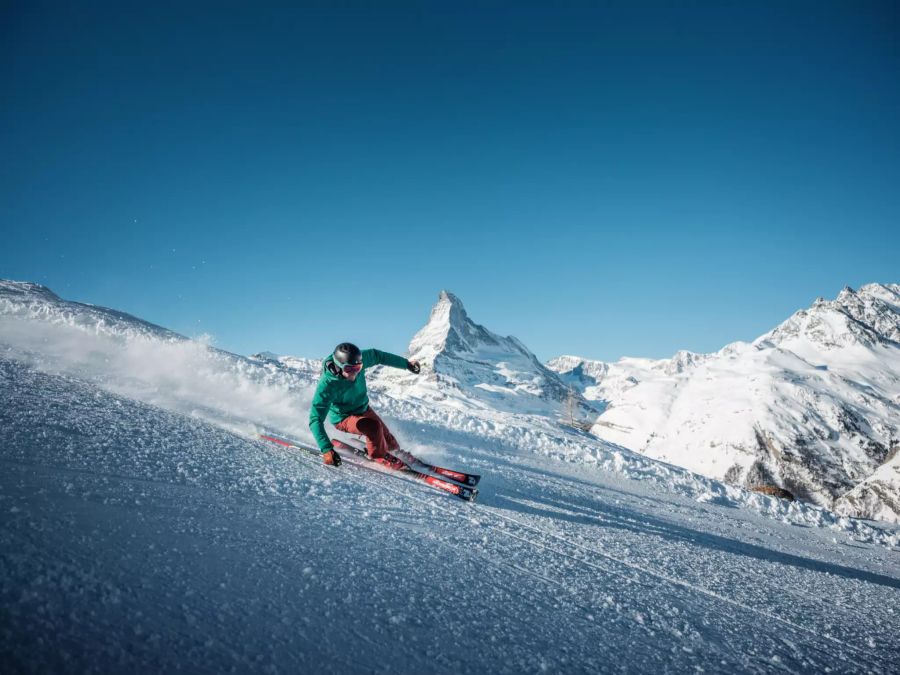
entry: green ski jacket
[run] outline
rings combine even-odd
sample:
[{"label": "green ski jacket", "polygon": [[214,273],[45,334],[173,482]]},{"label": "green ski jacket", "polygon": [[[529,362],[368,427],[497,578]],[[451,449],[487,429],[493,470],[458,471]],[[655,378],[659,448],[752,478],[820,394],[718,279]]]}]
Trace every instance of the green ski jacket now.
[{"label": "green ski jacket", "polygon": [[407,359],[401,356],[375,349],[367,349],[361,351],[363,367],[356,379],[352,382],[332,373],[328,368],[329,361],[333,363],[333,354],[323,360],[323,372],[314,395],[309,416],[309,426],[322,453],[332,450],[333,446],[326,432],[324,424],[326,416],[332,424],[336,424],[351,415],[361,415],[369,408],[369,401],[365,373],[366,369],[372,366],[382,364],[397,368],[406,369],[408,365]]}]

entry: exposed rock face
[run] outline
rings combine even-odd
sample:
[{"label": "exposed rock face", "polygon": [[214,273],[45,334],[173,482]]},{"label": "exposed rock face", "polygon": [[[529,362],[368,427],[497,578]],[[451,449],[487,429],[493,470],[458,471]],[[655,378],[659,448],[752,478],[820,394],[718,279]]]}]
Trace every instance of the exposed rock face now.
[{"label": "exposed rock face", "polygon": [[837,499],[833,509],[839,514],[876,520],[883,520],[897,522],[900,511],[900,446],[895,446],[887,460],[870,475],[851,490]]},{"label": "exposed rock face", "polygon": [[819,299],[752,343],[735,343],[714,354],[701,355],[682,352],[668,360],[625,359],[609,364],[562,356],[548,364],[568,382],[581,384],[586,398],[604,401],[608,405],[592,431],[600,437],[712,477],[747,486],[758,484],[776,485],[803,499],[827,506],[847,515],[900,521],[900,463],[890,449],[900,444],[900,284],[870,284],[856,291],[847,287],[832,301]]},{"label": "exposed rock face", "polygon": [[757,485],[749,487],[750,490],[763,494],[774,496],[791,501],[795,501],[794,495],[787,490],[776,486]]}]

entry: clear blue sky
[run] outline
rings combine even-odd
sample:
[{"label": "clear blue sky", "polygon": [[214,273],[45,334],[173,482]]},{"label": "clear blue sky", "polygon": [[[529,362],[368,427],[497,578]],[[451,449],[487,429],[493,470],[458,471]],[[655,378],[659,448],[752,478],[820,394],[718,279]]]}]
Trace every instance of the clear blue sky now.
[{"label": "clear blue sky", "polygon": [[845,283],[900,282],[900,24],[897,2],[431,3],[323,2],[40,3],[5,2],[0,10],[0,172],[0,277],[43,282],[66,298],[114,307],[190,335],[209,332],[221,347],[243,353],[264,350],[319,357],[342,339],[402,352],[444,287],[461,297],[473,318],[498,333],[516,335],[544,359],[566,352],[607,360],[624,355],[664,357],[681,348],[710,352],[735,339],[752,339],[820,295],[833,297]]}]

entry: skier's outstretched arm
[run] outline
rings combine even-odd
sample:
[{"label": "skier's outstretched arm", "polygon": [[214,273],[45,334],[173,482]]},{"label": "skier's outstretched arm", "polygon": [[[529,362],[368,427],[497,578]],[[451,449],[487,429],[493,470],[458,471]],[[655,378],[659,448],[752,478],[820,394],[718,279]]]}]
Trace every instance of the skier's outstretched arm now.
[{"label": "skier's outstretched arm", "polygon": [[387,365],[395,368],[411,370],[411,372],[418,373],[420,369],[418,361],[409,361],[405,357],[376,349],[368,349],[362,351],[363,362],[366,367],[373,365]]}]

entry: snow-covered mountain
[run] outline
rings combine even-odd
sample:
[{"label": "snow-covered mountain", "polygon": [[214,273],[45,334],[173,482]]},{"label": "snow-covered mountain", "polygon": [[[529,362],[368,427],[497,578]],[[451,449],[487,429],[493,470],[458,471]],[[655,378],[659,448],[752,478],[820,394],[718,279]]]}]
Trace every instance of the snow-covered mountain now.
[{"label": "snow-covered mountain", "polygon": [[482,473],[478,504],[463,504],[411,481],[349,461],[340,469],[324,466],[316,453],[288,452],[255,439],[262,429],[308,444],[307,413],[315,381],[296,368],[272,357],[247,360],[115,311],[63,301],[42,287],[8,282],[0,285],[0,657],[5,672],[318,672],[327,673],[626,672],[892,672],[900,655],[896,642],[900,593],[897,528],[841,517],[820,508],[753,494],[625,450],[560,425],[545,415],[507,414],[476,406],[462,409],[380,391],[374,399],[404,447],[430,461]]},{"label": "snow-covered mountain", "polygon": [[544,366],[530,350],[515,337],[502,337],[471,320],[459,298],[448,291],[442,291],[430,314],[429,320],[414,336],[408,346],[407,356],[423,363],[423,376],[417,377],[386,368],[372,379],[374,385],[396,393],[463,408],[482,408],[513,413],[533,413],[565,415],[567,409],[574,409],[578,417],[595,417],[598,411],[575,390],[563,382],[556,373]]},{"label": "snow-covered mountain", "polygon": [[616,400],[626,391],[640,382],[659,376],[672,376],[683,372],[707,360],[710,355],[700,354],[687,351],[680,351],[670,359],[653,359],[625,357],[612,364],[569,355],[558,357],[549,361],[547,367],[558,373],[563,381],[582,392],[586,399],[598,402],[603,408],[610,401]]},{"label": "snow-covered mountain", "polygon": [[586,398],[605,402],[606,407],[593,430],[597,436],[652,456],[737,485],[780,485],[800,497],[860,517],[900,520],[900,474],[896,461],[887,462],[900,445],[900,288],[896,285],[869,284],[858,291],[845,287],[834,301],[819,299],[752,343],[735,343],[714,354],[701,355],[684,352],[665,360],[624,359],[610,364],[563,356],[547,364],[571,382],[580,382]]}]

